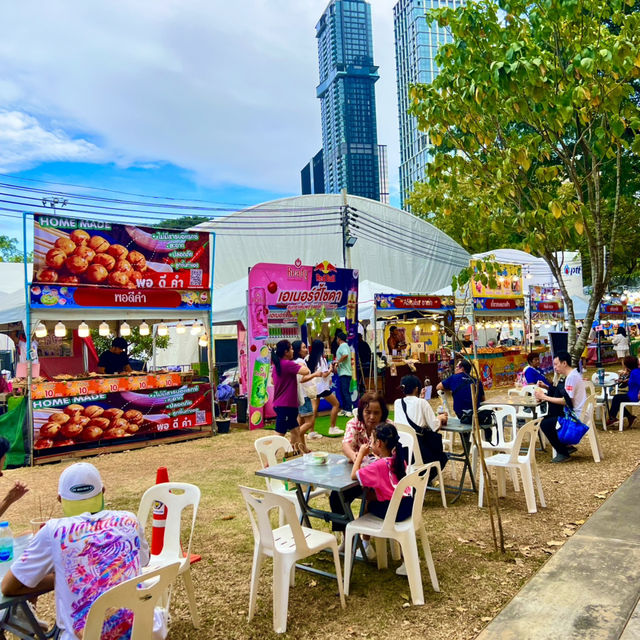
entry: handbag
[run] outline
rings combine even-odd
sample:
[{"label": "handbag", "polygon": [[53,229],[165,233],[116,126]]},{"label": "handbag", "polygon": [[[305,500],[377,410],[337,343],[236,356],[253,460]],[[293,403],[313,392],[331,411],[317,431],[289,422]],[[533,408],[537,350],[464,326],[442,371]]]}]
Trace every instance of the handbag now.
[{"label": "handbag", "polygon": [[573,410],[565,405],[564,415],[557,420],[557,436],[561,443],[568,445],[577,445],[590,428],[578,419]]},{"label": "handbag", "polygon": [[423,427],[418,425],[409,417],[405,400],[401,397],[401,404],[408,423],[415,431],[418,437],[418,442],[424,463],[439,461],[443,469],[448,459],[447,455],[443,452],[442,436],[428,427]]},{"label": "handbag", "polygon": [[[492,442],[493,431],[492,427],[497,426],[495,415],[490,409],[478,409],[478,420],[480,428],[484,431],[484,440],[493,446],[498,445],[497,438],[495,443]],[[461,411],[460,422],[467,425],[472,424],[473,413],[473,409],[465,409]],[[497,428],[496,430],[496,439],[497,437]]]}]

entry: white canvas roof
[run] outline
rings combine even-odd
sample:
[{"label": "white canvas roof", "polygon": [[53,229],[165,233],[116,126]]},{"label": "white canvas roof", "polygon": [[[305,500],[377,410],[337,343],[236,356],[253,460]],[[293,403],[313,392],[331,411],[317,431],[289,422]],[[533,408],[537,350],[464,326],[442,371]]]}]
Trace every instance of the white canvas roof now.
[{"label": "white canvas roof", "polygon": [[[246,276],[250,267],[259,262],[293,264],[298,257],[303,264],[316,264],[326,259],[338,267],[343,267],[340,216],[344,203],[341,194],[323,194],[287,198],[264,203],[222,218],[199,224],[197,229],[216,233],[215,266],[214,278],[216,287],[235,282]],[[360,281],[369,280],[400,291],[434,291],[450,283],[452,276],[468,265],[469,254],[443,232],[427,222],[407,212],[373,200],[349,195],[347,199],[351,220],[349,234],[358,239],[351,251],[351,267],[360,271]],[[264,230],[271,220],[272,228]],[[262,226],[261,231],[251,229]]]}]

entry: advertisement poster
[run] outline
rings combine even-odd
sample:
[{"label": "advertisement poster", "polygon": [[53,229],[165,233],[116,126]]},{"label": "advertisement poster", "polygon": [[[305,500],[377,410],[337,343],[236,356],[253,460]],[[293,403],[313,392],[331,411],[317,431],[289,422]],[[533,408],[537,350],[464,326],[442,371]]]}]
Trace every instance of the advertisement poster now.
[{"label": "advertisement poster", "polygon": [[375,302],[377,310],[385,310],[390,311],[397,310],[418,309],[442,311],[455,309],[455,300],[453,296],[436,296],[414,295],[375,294]]},{"label": "advertisement poster", "polygon": [[531,286],[529,291],[530,295],[531,311],[531,321],[534,323],[551,323],[559,322],[564,320],[564,302],[562,297],[558,288],[537,286]]},{"label": "advertisement poster", "polygon": [[329,318],[335,310],[344,317],[348,341],[351,348],[354,380],[356,370],[355,351],[357,333],[358,271],[349,269],[338,269],[326,260],[314,266],[303,265],[299,260],[293,265],[258,263],[249,271],[248,288],[248,336],[249,352],[248,356],[249,422],[252,429],[264,427],[265,410],[270,404],[271,389],[269,385],[271,366],[271,350],[280,339],[287,339],[292,341],[302,336],[300,323],[304,323],[305,312],[313,310],[324,310]]},{"label": "advertisement poster", "polygon": [[193,383],[172,388],[85,394],[76,396],[48,397],[33,400],[34,432],[34,454],[47,455],[63,447],[86,448],[86,445],[101,446],[120,444],[127,438],[181,430],[195,429],[212,423],[210,385]]},{"label": "advertisement poster", "polygon": [[474,277],[478,272],[478,265],[477,261],[472,260],[470,264],[474,274],[471,280],[472,298],[514,298],[523,296],[522,269],[520,265],[506,264],[499,264],[496,278],[497,282],[497,288],[492,288],[484,285]]},{"label": "advertisement poster", "polygon": [[207,290],[210,284],[209,233],[174,229],[161,229],[120,224],[95,220],[84,220],[55,215],[36,214],[34,233],[34,283],[74,286],[108,287],[118,289],[146,290],[156,288],[178,290]]}]

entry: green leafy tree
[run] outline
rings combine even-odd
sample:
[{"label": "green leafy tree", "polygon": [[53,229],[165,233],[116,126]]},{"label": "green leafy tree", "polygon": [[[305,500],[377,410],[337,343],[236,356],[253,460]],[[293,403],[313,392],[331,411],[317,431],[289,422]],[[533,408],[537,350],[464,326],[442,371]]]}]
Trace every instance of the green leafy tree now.
[{"label": "green leafy tree", "polygon": [[441,47],[436,59],[440,72],[432,84],[411,87],[411,112],[430,140],[433,159],[427,168],[427,181],[417,186],[408,202],[419,214],[428,216],[471,249],[489,249],[507,245],[520,248],[545,258],[560,286],[570,318],[569,340],[574,358],[582,352],[588,336],[584,331],[576,342],[574,308],[563,281],[559,251],[585,246],[593,292],[585,321],[590,324],[612,276],[621,232],[622,208],[633,205],[634,178],[624,183],[624,168],[640,155],[640,113],[633,83],[640,77],[640,15],[622,0],[495,0],[479,0],[459,9],[432,10],[430,18],[451,30],[452,42]]},{"label": "green leafy tree", "polygon": [[194,216],[188,216],[172,219],[166,219],[161,221],[156,225],[160,228],[183,229],[188,229],[209,220],[210,218],[202,216],[192,215]]},{"label": "green leafy tree", "polygon": [[[19,245],[18,239],[4,235],[0,235],[0,262],[4,262],[19,263],[23,262],[23,252]],[[33,252],[29,252],[27,255],[27,262],[33,262]]]},{"label": "green leafy tree", "polygon": [[[131,335],[126,338],[129,345],[128,354],[130,358],[147,361],[152,357],[153,349],[153,335],[141,336],[137,326],[131,326]],[[112,340],[117,336],[113,335],[105,336],[100,336],[97,329],[91,329],[91,336],[98,354],[108,350],[111,346]],[[170,336],[156,336],[156,345],[158,349],[163,349],[168,347],[170,343]]]}]

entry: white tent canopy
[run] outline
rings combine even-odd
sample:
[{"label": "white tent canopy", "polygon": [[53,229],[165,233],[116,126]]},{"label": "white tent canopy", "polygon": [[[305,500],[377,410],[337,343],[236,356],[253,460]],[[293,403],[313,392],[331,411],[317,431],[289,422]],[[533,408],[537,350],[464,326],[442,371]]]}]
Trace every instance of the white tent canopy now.
[{"label": "white tent canopy", "polygon": [[[326,259],[336,266],[343,266],[343,241],[340,216],[345,204],[341,194],[322,194],[281,199],[261,204],[225,217],[200,224],[197,229],[216,233],[215,264],[215,287],[227,285],[243,278],[254,264],[262,262],[293,264],[298,257],[303,264],[314,265]],[[346,199],[349,210],[349,235],[358,239],[350,252],[352,268],[360,270],[360,281],[370,280],[401,291],[433,291],[450,283],[452,277],[468,264],[469,254],[442,231],[410,213],[373,200],[349,195]]]}]

